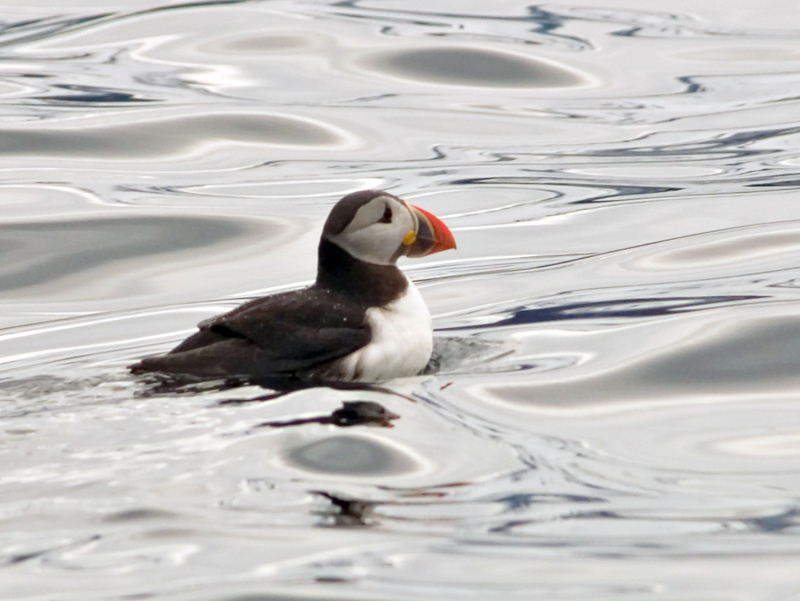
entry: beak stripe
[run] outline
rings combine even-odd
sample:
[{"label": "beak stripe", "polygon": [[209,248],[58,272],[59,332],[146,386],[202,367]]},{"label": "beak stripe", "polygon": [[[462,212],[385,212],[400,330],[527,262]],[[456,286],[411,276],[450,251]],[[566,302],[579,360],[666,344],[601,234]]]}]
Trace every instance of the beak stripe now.
[{"label": "beak stripe", "polygon": [[416,206],[409,204],[410,209],[415,213],[418,223],[415,239],[406,256],[413,257],[425,256],[433,253],[456,248],[456,244],[453,235],[447,227],[439,218],[428,212]]}]

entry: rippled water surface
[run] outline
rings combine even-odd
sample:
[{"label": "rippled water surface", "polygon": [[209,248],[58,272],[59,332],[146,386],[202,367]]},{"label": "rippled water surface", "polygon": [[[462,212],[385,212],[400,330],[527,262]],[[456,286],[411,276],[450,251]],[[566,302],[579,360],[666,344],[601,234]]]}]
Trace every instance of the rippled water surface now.
[{"label": "rippled water surface", "polygon": [[[283,599],[530,599],[797,600],[800,596],[800,27],[792,0],[559,2],[257,1],[192,2],[9,0],[0,12],[0,598],[6,600],[265,601]],[[438,333],[435,372],[364,392],[311,388],[276,397],[259,388],[164,390],[128,376],[124,366],[142,355],[167,350],[205,318],[264,292],[301,286],[313,278],[320,225],[336,198],[363,187],[387,189],[441,216],[454,230],[460,249],[404,265],[430,306]]]}]

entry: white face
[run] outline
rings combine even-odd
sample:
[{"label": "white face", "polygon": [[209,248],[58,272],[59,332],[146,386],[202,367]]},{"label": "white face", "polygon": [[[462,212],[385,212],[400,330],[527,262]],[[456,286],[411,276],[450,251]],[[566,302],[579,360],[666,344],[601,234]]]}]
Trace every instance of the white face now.
[{"label": "white face", "polygon": [[397,198],[382,195],[373,199],[359,208],[353,218],[343,231],[329,239],[348,252],[352,256],[366,262],[378,264],[394,264],[399,257],[405,255],[409,245],[403,243],[409,233],[417,230],[416,216],[403,201]]}]

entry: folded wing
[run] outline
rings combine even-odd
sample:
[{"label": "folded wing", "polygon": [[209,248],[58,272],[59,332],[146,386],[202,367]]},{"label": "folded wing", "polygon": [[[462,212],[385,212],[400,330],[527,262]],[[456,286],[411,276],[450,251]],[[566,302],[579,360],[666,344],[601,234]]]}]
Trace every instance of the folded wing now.
[{"label": "folded wing", "polygon": [[131,368],[135,371],[154,371],[203,377],[224,377],[242,375],[261,377],[287,377],[350,354],[368,343],[370,335],[363,308],[330,291],[312,286],[304,290],[288,292],[254,300],[227,313],[199,323],[199,331],[165,355],[146,358]]}]

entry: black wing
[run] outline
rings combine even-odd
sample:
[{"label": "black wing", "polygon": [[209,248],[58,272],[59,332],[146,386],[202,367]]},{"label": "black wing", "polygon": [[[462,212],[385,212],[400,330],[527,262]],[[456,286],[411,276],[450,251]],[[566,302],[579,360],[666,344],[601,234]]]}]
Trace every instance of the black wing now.
[{"label": "black wing", "polygon": [[351,353],[367,344],[370,337],[363,306],[350,302],[330,291],[313,286],[306,289],[269,296],[249,302],[227,313],[205,321],[199,325],[200,330],[165,355],[146,358],[131,368],[135,371],[156,371],[194,375],[204,377],[222,377],[240,375],[259,377],[283,376],[310,369]]}]

